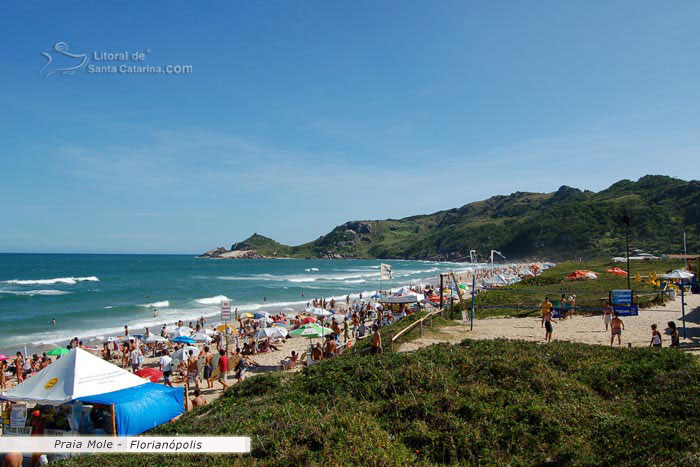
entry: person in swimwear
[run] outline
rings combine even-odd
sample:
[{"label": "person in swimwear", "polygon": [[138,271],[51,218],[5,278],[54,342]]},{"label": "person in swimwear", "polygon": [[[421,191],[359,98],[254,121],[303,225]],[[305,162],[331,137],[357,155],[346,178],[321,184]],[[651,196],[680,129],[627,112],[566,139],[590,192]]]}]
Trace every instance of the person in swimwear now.
[{"label": "person in swimwear", "polygon": [[618,339],[618,346],[622,345],[621,344],[621,334],[624,329],[624,325],[623,321],[619,317],[619,313],[615,312],[611,322],[611,347],[613,344],[616,335]]}]

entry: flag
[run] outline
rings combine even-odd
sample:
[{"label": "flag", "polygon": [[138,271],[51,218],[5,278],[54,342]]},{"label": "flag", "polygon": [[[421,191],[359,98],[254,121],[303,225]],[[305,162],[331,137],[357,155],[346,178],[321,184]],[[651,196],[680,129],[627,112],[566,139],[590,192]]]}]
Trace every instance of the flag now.
[{"label": "flag", "polygon": [[392,269],[391,265],[382,263],[380,266],[380,279],[383,280],[391,280],[392,276]]}]

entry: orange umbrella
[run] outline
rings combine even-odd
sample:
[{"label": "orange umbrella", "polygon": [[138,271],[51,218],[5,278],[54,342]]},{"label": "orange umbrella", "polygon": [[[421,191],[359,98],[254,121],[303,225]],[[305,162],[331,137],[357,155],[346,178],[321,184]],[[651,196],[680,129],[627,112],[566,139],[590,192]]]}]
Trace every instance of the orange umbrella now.
[{"label": "orange umbrella", "polygon": [[614,274],[622,276],[627,276],[628,274],[627,272],[618,267],[613,267],[615,268],[611,268],[606,271],[608,273]]}]

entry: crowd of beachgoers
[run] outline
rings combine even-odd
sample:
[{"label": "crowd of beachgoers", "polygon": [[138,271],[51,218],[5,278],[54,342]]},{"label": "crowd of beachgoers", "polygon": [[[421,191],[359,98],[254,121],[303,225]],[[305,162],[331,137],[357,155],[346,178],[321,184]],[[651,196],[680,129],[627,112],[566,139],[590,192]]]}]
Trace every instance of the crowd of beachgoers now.
[{"label": "crowd of beachgoers", "polygon": [[[370,338],[372,353],[382,353],[381,329],[425,306],[435,305],[439,300],[439,279],[434,278],[423,283],[388,291],[378,291],[369,297],[360,294],[339,299],[316,298],[307,302],[305,308],[296,310],[287,308],[273,314],[263,311],[250,312],[233,309],[233,321],[209,323],[204,316],[193,322],[180,320],[171,324],[163,323],[159,329],[146,328],[135,332],[125,325],[121,335],[87,339],[87,343],[77,336],[63,347],[29,355],[19,352],[14,356],[0,355],[0,388],[5,390],[37,373],[74,347],[79,347],[151,381],[169,385],[184,385],[188,395],[193,389],[191,407],[204,403],[215,396],[214,390],[224,389],[234,382],[241,381],[250,373],[273,370],[290,370],[340,355],[360,339]],[[538,273],[542,265],[502,265],[495,267],[470,270],[454,276],[463,289],[469,290],[473,277],[479,289],[488,287],[491,279],[498,276],[514,280]],[[380,303],[385,297],[415,295],[415,302],[399,304],[390,308]],[[447,291],[455,290],[449,276],[443,285]],[[158,317],[158,309],[152,309],[153,317]]]}]

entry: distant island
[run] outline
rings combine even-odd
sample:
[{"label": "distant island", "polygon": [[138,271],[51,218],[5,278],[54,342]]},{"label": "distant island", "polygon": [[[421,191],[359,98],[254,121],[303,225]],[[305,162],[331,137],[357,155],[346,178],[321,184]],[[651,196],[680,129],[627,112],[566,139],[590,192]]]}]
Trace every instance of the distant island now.
[{"label": "distant island", "polygon": [[700,180],[686,181],[662,175],[647,175],[636,181],[622,180],[597,193],[564,186],[551,193],[517,192],[467,204],[459,208],[400,219],[350,221],[313,241],[297,246],[287,246],[257,233],[242,242],[235,243],[228,249],[221,247],[207,251],[199,257],[236,259],[247,258],[323,258],[334,259],[375,258],[452,261],[470,260],[470,250],[475,250],[483,261],[494,248],[510,259],[537,258],[558,259],[579,257],[586,258],[625,254],[625,226],[621,220],[625,214],[631,218],[630,241],[632,246],[658,254],[683,252],[683,231],[687,236],[688,252],[700,252]]}]

